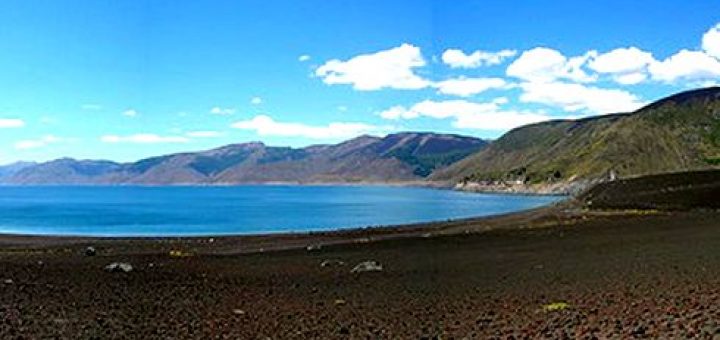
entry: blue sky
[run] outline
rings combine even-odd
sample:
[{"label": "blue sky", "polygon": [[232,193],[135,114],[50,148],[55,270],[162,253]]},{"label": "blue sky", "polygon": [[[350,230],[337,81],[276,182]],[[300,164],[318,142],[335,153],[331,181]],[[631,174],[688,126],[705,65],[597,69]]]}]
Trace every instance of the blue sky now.
[{"label": "blue sky", "polygon": [[0,164],[21,160],[43,161],[65,156],[129,161],[164,153],[206,149],[226,144],[260,140],[268,144],[297,146],[336,142],[362,134],[382,134],[407,130],[424,130],[496,138],[512,127],[553,118],[569,118],[636,109],[649,101],[688,88],[718,84],[720,74],[720,1],[607,1],[594,3],[570,1],[337,1],[68,1],[4,0],[0,8]]}]

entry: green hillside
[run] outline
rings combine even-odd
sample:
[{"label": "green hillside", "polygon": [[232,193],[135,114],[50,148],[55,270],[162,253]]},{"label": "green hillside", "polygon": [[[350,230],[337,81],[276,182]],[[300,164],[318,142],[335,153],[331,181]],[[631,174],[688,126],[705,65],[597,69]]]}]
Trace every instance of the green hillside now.
[{"label": "green hillside", "polygon": [[612,172],[622,177],[669,172],[712,168],[720,165],[720,87],[713,87],[678,94],[653,103],[631,114],[614,114],[578,120],[558,120],[529,125],[512,130],[484,149],[447,168],[432,175],[430,179],[457,182],[473,182],[507,180],[533,184],[553,182],[567,182],[582,179],[593,179],[607,176]]}]

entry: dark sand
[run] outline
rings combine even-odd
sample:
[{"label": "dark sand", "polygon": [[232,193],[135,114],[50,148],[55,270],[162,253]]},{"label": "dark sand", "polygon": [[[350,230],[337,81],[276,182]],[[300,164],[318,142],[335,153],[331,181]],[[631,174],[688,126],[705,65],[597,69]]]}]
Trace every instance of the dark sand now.
[{"label": "dark sand", "polygon": [[[494,218],[376,230],[300,235],[210,238],[118,240],[66,238],[2,237],[0,247],[0,338],[140,338],[257,339],[400,338],[484,339],[489,338],[657,338],[712,337],[720,332],[720,212],[696,210],[664,212],[642,210],[588,211],[567,205]],[[350,273],[351,267],[364,260],[377,260],[385,267],[382,272]],[[136,268],[130,273],[105,273],[104,266],[115,261],[127,261]],[[82,250],[92,243],[98,250],[97,256],[85,257]],[[546,310],[545,305],[560,302],[568,304],[564,309]],[[192,256],[173,258],[167,252],[180,249]],[[321,267],[323,260],[340,260],[346,264]],[[306,245],[324,244],[320,250],[306,251]]]}]

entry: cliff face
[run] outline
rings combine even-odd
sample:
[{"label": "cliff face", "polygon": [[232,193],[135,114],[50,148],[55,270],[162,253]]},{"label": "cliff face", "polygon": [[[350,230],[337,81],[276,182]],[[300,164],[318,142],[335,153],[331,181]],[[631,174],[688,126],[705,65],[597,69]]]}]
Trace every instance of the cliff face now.
[{"label": "cliff face", "polygon": [[483,148],[488,143],[477,138],[429,133],[399,133],[383,137],[362,136],[336,145],[318,145],[298,149],[286,147],[271,147],[257,142],[229,145],[203,152],[174,154],[145,159],[132,163],[118,163],[106,161],[62,159],[39,164],[31,164],[0,177],[0,182],[7,184],[226,184],[280,182],[316,183],[331,182],[394,182],[422,180],[438,169],[445,167]]}]

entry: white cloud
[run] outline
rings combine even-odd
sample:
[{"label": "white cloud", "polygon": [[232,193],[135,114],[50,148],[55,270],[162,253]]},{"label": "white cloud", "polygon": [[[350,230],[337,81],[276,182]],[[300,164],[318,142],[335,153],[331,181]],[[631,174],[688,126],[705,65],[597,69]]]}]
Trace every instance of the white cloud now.
[{"label": "white cloud", "polygon": [[307,55],[301,55],[298,57],[298,61],[303,62],[307,61],[311,59],[311,56]]},{"label": "white cloud", "polygon": [[300,123],[278,122],[266,115],[259,115],[249,120],[239,121],[231,125],[234,128],[255,131],[258,135],[267,136],[301,137],[313,139],[328,139],[347,138],[352,137],[366,133],[381,133],[390,129],[389,127],[380,127],[363,123],[333,122],[326,125],[318,126],[308,125]]},{"label": "white cloud", "polygon": [[83,110],[88,110],[92,111],[101,110],[102,108],[102,106],[98,104],[87,103],[87,104],[80,105]]},{"label": "white cloud", "polygon": [[593,58],[588,64],[589,68],[601,73],[631,73],[643,69],[648,65],[654,62],[655,60],[651,53],[643,51],[635,47],[630,47],[626,48],[618,48],[606,53],[600,54]]},{"label": "white cloud", "polygon": [[352,84],[354,89],[366,91],[386,88],[401,89],[420,89],[429,86],[430,82],[415,74],[412,69],[425,66],[426,62],[423,58],[418,47],[408,44],[402,44],[401,46],[371,54],[360,55],[343,62],[337,59],[331,60],[316,69],[315,75],[322,78],[323,82],[330,85],[341,84]]},{"label": "white cloud", "polygon": [[214,138],[222,136],[222,133],[218,131],[201,130],[199,131],[191,131],[186,133],[187,138],[188,137],[195,138]]},{"label": "white cloud", "polygon": [[469,54],[465,54],[462,50],[456,49],[448,49],[442,54],[441,58],[443,62],[453,68],[476,68],[485,65],[494,65],[502,63],[507,58],[514,57],[518,52],[514,50],[503,50],[496,52],[481,51],[479,50]]},{"label": "white cloud", "polygon": [[261,97],[256,97],[258,96],[251,98],[250,103],[254,105],[257,105],[262,104],[263,101]]},{"label": "white cloud", "polygon": [[22,140],[15,143],[14,147],[19,150],[31,149],[44,147],[50,144],[58,143],[63,141],[64,139],[57,137],[53,135],[47,135],[38,139],[28,140]]},{"label": "white cloud", "polygon": [[25,122],[21,119],[9,118],[0,118],[0,129],[5,128],[18,128],[23,127],[25,126]]},{"label": "white cloud", "polygon": [[106,135],[102,136],[100,140],[105,143],[128,143],[145,144],[168,143],[184,143],[189,142],[188,138],[180,136],[161,136],[154,134],[136,134],[132,135],[123,136],[113,135]]},{"label": "white cloud", "polygon": [[603,114],[621,112],[630,112],[636,110],[645,104],[634,95],[628,92],[617,89],[607,89],[571,83],[555,82],[532,82],[519,85],[524,90],[520,97],[521,102],[537,103],[560,107],[566,111],[571,112],[581,111],[598,114]]},{"label": "white cloud", "polygon": [[499,89],[508,88],[508,84],[504,79],[498,78],[465,78],[461,77],[459,78],[451,79],[434,83],[433,86],[437,88],[439,93],[454,95],[465,97],[473,95],[492,89]]},{"label": "white cloud", "polygon": [[703,36],[702,41],[702,47],[705,52],[709,55],[714,57],[720,59],[720,23],[706,32]]},{"label": "white cloud", "polygon": [[122,113],[124,116],[131,117],[135,117],[139,114],[136,110],[132,109],[128,109],[130,110],[127,110]]},{"label": "white cloud", "polygon": [[234,113],[235,113],[236,110],[232,108],[227,108],[217,107],[218,106],[211,108],[210,112],[211,114],[220,115],[230,115]]},{"label": "white cloud", "polygon": [[538,47],[527,51],[523,52],[521,56],[508,66],[506,73],[507,75],[533,82],[550,82],[559,79],[565,79],[577,82],[591,82],[596,80],[596,76],[588,75],[582,68],[590,58],[596,56],[597,52],[593,51],[589,51],[585,55],[568,58],[558,51],[553,49],[542,47]]},{"label": "white cloud", "polygon": [[692,51],[684,49],[660,62],[657,62],[649,66],[649,71],[652,75],[653,79],[666,82],[674,82],[678,80],[683,80],[696,81],[720,78],[720,60],[717,59],[701,51]]},{"label": "white cloud", "polygon": [[697,84],[698,87],[720,87],[720,79],[716,80],[712,80],[702,81],[698,83]]},{"label": "white cloud", "polygon": [[505,130],[528,124],[550,119],[550,117],[540,113],[510,111],[501,109],[500,105],[507,103],[507,98],[502,97],[490,102],[480,103],[463,100],[455,100],[437,101],[427,100],[417,103],[410,107],[396,106],[379,113],[381,117],[392,120],[403,119],[413,119],[421,117],[426,117],[438,119],[453,119],[452,125],[457,128],[488,130]]},{"label": "white cloud", "polygon": [[633,73],[621,74],[613,75],[613,80],[618,83],[624,85],[631,85],[638,84],[646,80],[648,76],[645,72],[635,72]]},{"label": "white cloud", "polygon": [[647,78],[647,70],[648,66],[656,62],[652,54],[634,47],[618,48],[606,53],[597,55],[588,62],[588,67],[593,70],[600,73],[610,74],[615,82],[627,85],[640,83]]}]

